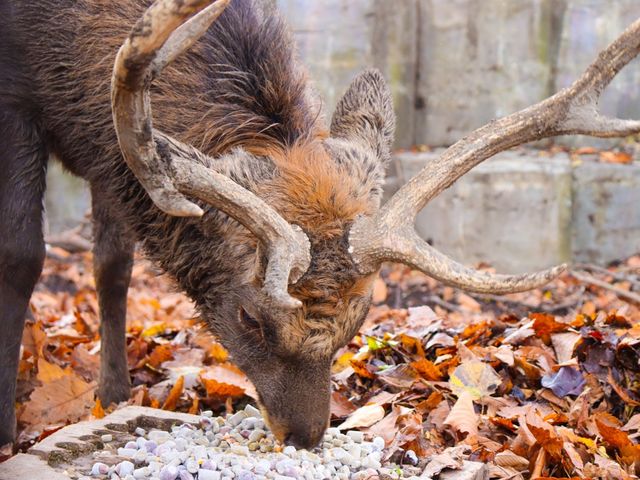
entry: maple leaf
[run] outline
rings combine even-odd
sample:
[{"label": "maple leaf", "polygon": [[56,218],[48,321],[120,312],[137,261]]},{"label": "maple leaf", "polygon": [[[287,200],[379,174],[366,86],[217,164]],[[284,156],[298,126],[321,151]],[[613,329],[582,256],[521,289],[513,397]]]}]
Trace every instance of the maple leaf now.
[{"label": "maple leaf", "polygon": [[38,378],[43,384],[34,389],[20,416],[20,421],[35,428],[39,428],[43,425],[47,425],[77,421],[89,412],[94,403],[94,391],[96,387],[95,382],[87,383],[69,368],[65,369],[50,363],[41,358],[38,362]]}]

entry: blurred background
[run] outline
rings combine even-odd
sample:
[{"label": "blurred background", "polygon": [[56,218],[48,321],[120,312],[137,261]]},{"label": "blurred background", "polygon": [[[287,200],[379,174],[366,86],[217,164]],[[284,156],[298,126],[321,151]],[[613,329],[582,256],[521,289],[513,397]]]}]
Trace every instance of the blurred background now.
[{"label": "blurred background", "polygon": [[[537,102],[574,81],[601,50],[640,15],[639,0],[299,0],[264,0],[268,5],[279,9],[292,27],[300,55],[323,98],[328,115],[356,72],[373,65],[382,71],[392,87],[397,116],[396,153],[389,169],[387,193],[394,191],[429,162],[436,161],[439,152],[484,123]],[[541,268],[564,261],[606,264],[640,251],[640,176],[639,151],[633,138],[612,141],[580,137],[567,137],[542,142],[499,155],[476,168],[430,204],[418,217],[417,230],[438,248],[465,264],[488,262],[504,273]],[[51,239],[79,225],[90,204],[86,185],[51,164],[46,202],[48,235]],[[601,111],[612,116],[640,119],[640,68],[637,60],[617,76],[602,98]]]}]

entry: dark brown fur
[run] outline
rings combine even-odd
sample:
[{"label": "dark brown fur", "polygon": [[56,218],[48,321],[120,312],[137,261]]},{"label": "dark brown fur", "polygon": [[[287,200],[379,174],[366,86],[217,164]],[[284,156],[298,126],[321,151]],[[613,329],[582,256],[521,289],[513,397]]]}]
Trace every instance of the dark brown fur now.
[{"label": "dark brown fur", "polygon": [[[318,104],[294,56],[290,37],[278,16],[265,17],[249,0],[234,0],[201,41],[169,67],[152,87],[154,127],[215,157],[242,148],[231,159],[209,165],[265,199],[288,221],[300,225],[310,238],[312,253],[311,269],[290,290],[305,306],[293,314],[266,309],[259,280],[252,276],[256,262],[256,241],[248,231],[222,213],[209,207],[202,219],[172,218],[157,210],[122,159],[112,124],[109,87],[114,57],[128,31],[150,2],[122,0],[0,0],[0,164],[11,180],[0,180],[0,310],[0,321],[9,325],[9,338],[0,340],[0,379],[2,391],[13,389],[19,337],[25,306],[42,265],[41,200],[47,156],[53,153],[69,170],[91,182],[96,226],[96,275],[101,304],[103,351],[100,395],[106,402],[122,400],[129,394],[123,345],[125,297],[129,279],[133,240],[140,242],[147,255],[161,266],[196,303],[201,315],[256,385],[274,432],[299,446],[315,445],[328,423],[329,367],[334,352],[356,332],[368,308],[372,277],[359,275],[347,251],[348,228],[357,215],[369,214],[378,209],[384,166],[394,126],[389,94],[377,72],[363,73],[345,96],[332,123],[333,139],[328,136]],[[0,397],[0,445],[13,436],[13,391]],[[15,274],[23,257],[23,276]],[[18,300],[9,298],[14,290],[20,293]]]}]

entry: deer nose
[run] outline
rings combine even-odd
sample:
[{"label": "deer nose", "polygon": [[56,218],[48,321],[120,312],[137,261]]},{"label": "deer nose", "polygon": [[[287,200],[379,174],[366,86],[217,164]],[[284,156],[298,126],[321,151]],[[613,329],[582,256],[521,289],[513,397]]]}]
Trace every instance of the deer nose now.
[{"label": "deer nose", "polygon": [[287,434],[284,441],[285,445],[289,446],[293,446],[298,449],[311,449],[317,446],[322,439],[325,428],[323,425],[322,427],[305,430],[292,431]]}]

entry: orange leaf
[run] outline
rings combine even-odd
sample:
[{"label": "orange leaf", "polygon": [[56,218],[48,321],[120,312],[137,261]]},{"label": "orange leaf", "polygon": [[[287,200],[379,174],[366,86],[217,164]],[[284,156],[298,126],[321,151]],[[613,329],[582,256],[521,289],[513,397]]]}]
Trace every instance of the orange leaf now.
[{"label": "orange leaf", "polygon": [[193,399],[192,404],[188,411],[189,414],[197,414],[199,406],[199,398],[196,394]]},{"label": "orange leaf", "polygon": [[210,347],[208,352],[211,358],[218,363],[223,363],[227,361],[229,355],[226,349],[218,342],[214,342]]},{"label": "orange leaf", "polygon": [[434,409],[442,402],[444,398],[442,394],[437,391],[433,391],[427,399],[422,401],[415,406],[416,411],[422,414],[428,413]]},{"label": "orange leaf", "polygon": [[516,427],[511,419],[502,418],[498,417],[491,417],[490,420],[492,424],[502,427],[510,431],[515,433],[517,431],[517,427]]},{"label": "orange leaf", "polygon": [[161,344],[156,347],[151,353],[148,358],[147,363],[154,368],[159,368],[162,363],[169,360],[173,358],[173,354],[174,346],[167,344]]},{"label": "orange leaf", "polygon": [[350,362],[355,373],[359,376],[364,378],[375,379],[376,375],[369,370],[364,362],[360,360],[355,359],[351,359]]},{"label": "orange leaf", "polygon": [[631,163],[633,159],[631,155],[625,152],[602,151],[599,156],[600,161],[607,163],[626,164]]},{"label": "orange leaf", "polygon": [[101,419],[105,417],[105,412],[102,406],[101,401],[99,398],[97,398],[94,406],[91,411],[92,415],[97,419]]},{"label": "orange leaf", "polygon": [[420,339],[404,334],[400,334],[400,341],[402,344],[403,348],[409,352],[414,353],[420,358],[425,358],[425,353]]},{"label": "orange leaf", "polygon": [[42,322],[26,323],[23,333],[22,342],[24,349],[32,355],[37,358],[42,356],[43,348],[47,340],[47,336],[44,330]]},{"label": "orange leaf", "polygon": [[605,442],[611,446],[619,450],[633,445],[627,433],[621,430],[619,421],[613,416],[607,413],[597,413],[595,416],[595,422],[599,432]]},{"label": "orange leaf", "polygon": [[531,313],[528,317],[534,320],[533,327],[532,327],[538,336],[548,345],[550,344],[550,334],[565,331],[569,328],[568,324],[561,323],[556,321],[554,316],[542,313]]},{"label": "orange leaf", "polygon": [[559,461],[562,457],[563,440],[558,436],[553,426],[542,420],[536,412],[532,410],[526,414],[526,424],[531,434],[535,437],[536,441],[555,461]]},{"label": "orange leaf", "polygon": [[411,366],[424,378],[431,381],[438,381],[442,379],[443,375],[439,367],[432,362],[426,359],[422,358],[417,361],[411,362]]},{"label": "orange leaf", "polygon": [[245,392],[244,389],[238,386],[216,381],[216,380],[204,378],[200,378],[205,387],[208,396],[221,397],[239,397],[243,396]]},{"label": "orange leaf", "polygon": [[178,401],[184,390],[184,376],[180,376],[175,383],[171,389],[162,407],[163,410],[175,411]]},{"label": "orange leaf", "polygon": [[257,394],[254,387],[243,372],[234,365],[229,363],[208,367],[200,377],[209,395],[218,395],[224,397],[235,397],[245,395],[257,399]]}]

